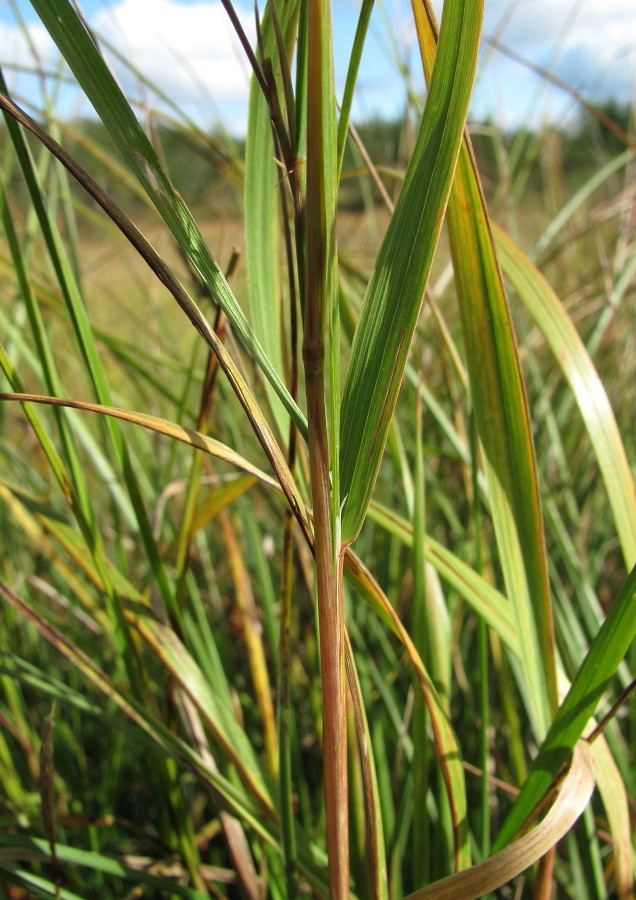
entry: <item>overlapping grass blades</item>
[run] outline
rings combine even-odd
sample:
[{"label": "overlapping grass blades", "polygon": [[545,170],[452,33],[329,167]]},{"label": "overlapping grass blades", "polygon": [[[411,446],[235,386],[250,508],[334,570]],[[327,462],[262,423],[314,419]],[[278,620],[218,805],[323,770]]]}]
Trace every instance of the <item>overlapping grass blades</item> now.
[{"label": "overlapping grass blades", "polygon": [[[231,178],[234,196],[243,176],[246,256],[234,251],[224,277],[168,177],[175,132],[141,127],[70,0],[33,1],[125,158],[126,170],[80,135],[98,174],[93,180],[58,140],[72,147],[77,136],[47,115],[29,119],[2,93],[1,106],[37,138],[28,150],[15,121],[10,122],[0,207],[6,250],[0,247],[0,556],[3,627],[17,652],[0,657],[0,802],[13,818],[2,833],[3,879],[48,896],[105,896],[123,887],[201,896],[451,897],[493,889],[551,854],[527,879],[535,891],[630,896],[630,713],[611,719],[592,749],[608,823],[590,802],[589,752],[581,737],[600,697],[631,685],[636,550],[634,480],[624,445],[595,364],[611,370],[607,321],[624,316],[634,255],[624,222],[607,218],[593,235],[576,232],[601,257],[616,238],[616,271],[603,258],[585,282],[559,270],[573,215],[583,217],[593,191],[612,192],[630,156],[613,158],[583,186],[567,185],[546,229],[539,178],[532,177],[531,255],[564,293],[579,289],[595,312],[595,280],[611,295],[596,321],[576,325],[534,264],[490,223],[464,123],[479,38],[481,3],[446,0],[439,50],[436,24],[429,4],[413,3],[425,74],[433,79],[411,159],[408,124],[388,165],[377,166],[348,120],[373,3],[362,0],[338,119],[328,1],[273,0],[257,18],[254,48],[244,44],[253,73],[245,166],[240,145],[195,129],[179,132],[188,146],[215,148],[211,178]],[[110,248],[116,226],[188,315],[193,331],[165,335],[163,299],[143,295],[138,302],[156,344],[124,336],[92,301],[110,296],[92,283],[91,247]],[[173,265],[97,185],[103,174],[130,193],[135,219],[148,229],[155,206],[183,253]],[[348,205],[348,177],[365,178],[362,158],[390,213],[375,213],[368,191],[364,215]],[[421,305],[447,202],[452,262]],[[33,713],[58,700],[58,724],[47,738],[47,779],[37,779],[42,734]],[[563,764],[571,766],[555,804],[539,826],[513,841],[537,804],[547,805]],[[499,267],[522,303],[518,350]],[[104,229],[51,152],[111,218]],[[213,329],[191,299],[203,292],[219,304]],[[554,673],[562,667],[573,685],[559,708]],[[523,168],[526,143],[537,149],[539,136],[518,142],[511,164]],[[394,213],[389,182],[409,166]],[[88,768],[86,755],[104,751],[104,778]],[[147,871],[134,870],[134,848],[145,844]],[[174,99],[156,91],[170,117],[179,114]],[[544,338],[561,368],[546,371]],[[130,59],[124,64],[148,89],[153,87]],[[197,199],[196,212],[205,233],[211,219]],[[79,816],[58,815],[69,796]],[[484,157],[489,175],[507,159]],[[47,791],[44,829],[37,790]],[[351,359],[341,404],[340,373]],[[13,173],[20,158],[27,190]],[[513,171],[517,192],[528,174]],[[539,326],[524,340],[528,317]]]},{"label": "overlapping grass blades", "polygon": [[351,542],[359,532],[364,519],[382,457],[394,409],[441,226],[463,133],[476,62],[483,8],[481,3],[450,2],[445,4],[439,53],[416,145],[390,225],[379,252],[364,300],[360,320],[356,329],[342,401],[341,490],[343,501],[342,540]]},{"label": "overlapping grass blades", "polygon": [[[538,735],[544,735],[556,704],[556,681],[554,653],[554,634],[536,465],[529,413],[511,319],[493,244],[487,212],[467,134],[464,136],[448,208],[448,229],[473,401],[489,489],[490,504],[507,592],[516,612],[518,634],[524,636],[524,653],[521,662],[526,674],[526,688]],[[432,79],[436,25],[429,5],[415,10],[423,62],[428,80]]]},{"label": "overlapping grass blades", "polygon": [[[254,332],[227,283],[220,268],[203,239],[189,210],[164,171],[155,151],[83,23],[68,0],[34,1],[33,5],[51,36],[130,167],[215,299],[223,309],[240,339],[259,365],[297,425],[304,430],[305,420],[255,336]],[[204,317],[191,300],[191,314],[200,320]]]}]

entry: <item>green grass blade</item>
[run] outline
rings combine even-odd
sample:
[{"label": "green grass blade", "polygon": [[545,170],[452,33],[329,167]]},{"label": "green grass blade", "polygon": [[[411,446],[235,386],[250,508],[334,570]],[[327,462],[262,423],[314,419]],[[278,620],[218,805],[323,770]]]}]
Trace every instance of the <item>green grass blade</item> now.
[{"label": "green grass blade", "polygon": [[510,841],[547,790],[552,780],[569,757],[604,692],[608,689],[612,678],[636,635],[636,570],[635,566],[614,600],[605,621],[593,642],[571,685],[569,692],[559,708],[519,795],[501,829],[493,846],[494,853]]},{"label": "green grass blade", "polygon": [[[480,575],[453,553],[429,535],[427,535],[424,547],[425,558],[436,570],[444,580],[458,591],[471,606],[501,638],[513,653],[520,657],[522,645],[516,627],[514,612],[509,601]],[[413,539],[413,530],[411,524],[397,514],[374,501],[369,508],[369,517],[398,538],[408,547],[412,547]]]},{"label": "green grass blade", "polygon": [[458,1],[445,3],[440,49],[426,106],[415,149],[398,202],[368,286],[353,344],[342,404],[341,471],[341,494],[344,500],[342,539],[349,542],[356,537],[364,519],[379,467],[440,230],[460,146],[475,69],[483,7],[482,3]]},{"label": "green grass blade", "polygon": [[536,323],[553,352],[572,390],[589,435],[607,491],[626,566],[630,568],[636,561],[636,494],[632,476],[613,412],[604,387],[577,331],[554,291],[536,267],[505,233],[495,227],[494,234],[503,270]]},{"label": "green grass blade", "polygon": [[[484,200],[467,136],[463,143],[448,206],[449,236],[475,417],[483,452],[490,497],[490,505],[505,585],[516,614],[518,634],[523,635],[524,651],[521,659],[534,727],[540,737],[544,735],[557,702],[554,634],[537,471],[528,405],[508,305],[497,261]],[[417,22],[425,71],[430,74],[435,43],[435,19],[421,10]]]},{"label": "green grass blade", "polygon": [[345,563],[353,585],[368,602],[381,619],[388,624],[404,646],[415,674],[418,687],[424,698],[433,733],[436,759],[440,769],[451,812],[454,850],[454,861],[457,871],[470,865],[470,858],[466,814],[466,794],[464,776],[459,745],[446,709],[447,704],[438,691],[410,635],[390,602],[373,577],[349,546],[345,555]]},{"label": "green grass blade", "polygon": [[211,785],[220,795],[233,813],[248,823],[267,841],[272,842],[272,836],[263,821],[263,810],[246,798],[245,793],[218,773],[211,771],[199,754],[147,711],[144,704],[121,691],[90,657],[37,613],[30,605],[20,598],[0,581],[0,595],[7,604],[11,606],[35,626],[42,637],[49,642],[61,653],[91,682],[127,716],[148,735],[162,752],[192,769],[201,779]]},{"label": "green grass blade", "polygon": [[[279,182],[286,177],[285,171],[274,163],[275,151],[270,114],[266,99],[256,78],[252,76],[250,91],[245,156],[245,244],[251,320],[255,334],[279,376],[283,380],[283,341],[280,267]],[[275,75],[279,70],[277,46],[271,11],[268,5],[262,18],[261,27],[263,52],[266,58],[272,61],[272,71]],[[298,12],[296,3],[283,3],[281,7],[281,27],[287,50],[292,46]],[[270,385],[268,394],[276,422],[282,435],[287,435],[289,419],[279,398]],[[282,95],[282,84],[278,91]]]},{"label": "green grass blade", "polygon": [[[58,862],[66,866],[75,867],[84,867],[110,875],[134,884],[144,885],[156,890],[192,900],[202,900],[209,895],[181,885],[175,877],[163,877],[147,873],[142,870],[132,868],[117,860],[102,854],[75,848],[62,843],[56,843],[55,848]],[[28,859],[36,858],[46,861],[50,860],[49,842],[40,838],[21,834],[0,833],[0,845],[5,853],[10,853],[19,859],[22,853]],[[54,889],[51,896],[55,896]]]},{"label": "green grass blade", "polygon": [[373,900],[389,900],[384,831],[382,821],[377,773],[370,730],[364,704],[364,700],[351,643],[347,637],[346,663],[348,683],[354,707],[361,763],[366,816],[366,851],[365,862],[371,870],[370,880],[373,886]]},{"label": "green grass blade", "polygon": [[367,32],[374,5],[374,0],[363,0],[361,6],[348,68],[338,124],[337,140],[338,174],[340,175],[342,168],[354,91]]},{"label": "green grass blade", "polygon": [[192,215],[160,164],[157,154],[71,3],[66,0],[32,0],[34,8],[127,162],[205,284],[228,317],[237,336],[259,365],[292,417],[304,432],[306,425],[304,417],[291,397],[260,344],[224,277],[220,268],[203,239]]},{"label": "green grass blade", "polygon": [[[0,401],[18,401],[22,403],[38,403],[58,407],[65,407],[97,413],[132,423],[172,438],[232,464],[277,490],[281,487],[276,481],[227,446],[207,436],[151,415],[112,407],[39,395],[0,393]],[[299,496],[297,503],[303,503]]]},{"label": "green grass blade", "polygon": [[0,859],[0,871],[4,872],[7,883],[23,887],[33,891],[35,896],[57,898],[61,900],[84,900],[79,895],[65,888],[60,888],[51,881],[41,876],[32,873],[25,870],[21,870],[11,864]]}]

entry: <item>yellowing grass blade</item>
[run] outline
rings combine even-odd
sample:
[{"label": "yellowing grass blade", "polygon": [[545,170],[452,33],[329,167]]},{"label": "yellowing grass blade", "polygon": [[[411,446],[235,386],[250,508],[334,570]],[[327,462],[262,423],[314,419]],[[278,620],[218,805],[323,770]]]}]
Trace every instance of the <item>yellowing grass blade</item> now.
[{"label": "yellowing grass blade", "polygon": [[[441,577],[458,591],[475,611],[501,638],[509,649],[519,657],[521,653],[522,643],[517,632],[513,608],[509,601],[477,572],[428,534],[425,539],[424,550],[425,559],[433,566]],[[413,547],[413,530],[411,524],[392,511],[373,500],[369,512],[370,518],[395,536],[408,547]]]},{"label": "yellowing grass blade", "polygon": [[112,680],[100,669],[90,657],[48,622],[27,603],[0,581],[0,597],[25,619],[34,625],[42,637],[50,643],[107,698],[113,701],[125,715],[146,732],[161,750],[187,766],[215,789],[231,811],[248,823],[269,843],[274,840],[263,820],[263,809],[246,796],[244,789],[235,785],[218,773],[210,770],[197,752],[161,722],[148,713],[143,704],[133,697],[123,694]]},{"label": "yellowing grass blade", "polygon": [[605,738],[602,734],[592,745],[592,759],[594,776],[607,816],[609,829],[612,839],[614,866],[614,877],[617,893],[620,900],[629,900],[633,897],[634,881],[634,872],[632,862],[632,848],[629,801],[625,785]]},{"label": "yellowing grass blade", "polygon": [[342,540],[349,543],[356,537],[364,519],[379,467],[440,230],[459,149],[474,75],[483,9],[481,0],[446,0],[439,53],[413,157],[406,174],[404,184],[366,292],[359,323],[354,338],[342,403],[341,426],[341,496],[343,501]]},{"label": "yellowing grass blade", "polygon": [[[448,205],[448,227],[472,398],[485,464],[493,522],[506,589],[515,611],[518,634],[523,637],[524,650],[521,659],[528,702],[536,733],[543,737],[557,703],[554,644],[554,634],[536,464],[528,407],[510,314],[492,240],[487,212],[469,142],[465,136]],[[416,22],[425,72],[430,73],[435,50],[435,21],[429,6],[415,4]],[[441,53],[442,29],[437,55]]]},{"label": "yellowing grass blade", "polygon": [[500,228],[494,227],[494,235],[502,268],[549,345],[573,392],[590,438],[606,488],[626,567],[631,568],[636,562],[636,495],[632,476],[613,412],[604,387],[576,329],[556,294],[543,276],[529,259]]},{"label": "yellowing grass blade", "polygon": [[109,416],[138,425],[186,444],[225,461],[253,476],[263,483],[280,491],[280,484],[226,445],[207,436],[150,414],[85,402],[60,399],[43,395],[10,393],[0,393],[0,401],[18,401],[22,403],[36,403],[53,406],[71,408]]},{"label": "yellowing grass blade", "polygon": [[390,602],[371,574],[351,549],[347,548],[344,559],[347,570],[355,585],[382,619],[388,623],[403,645],[411,663],[430,718],[436,759],[441,771],[450,807],[453,830],[455,868],[460,870],[470,865],[471,860],[468,840],[465,780],[459,745],[446,711],[444,702],[440,696],[407,630]]}]

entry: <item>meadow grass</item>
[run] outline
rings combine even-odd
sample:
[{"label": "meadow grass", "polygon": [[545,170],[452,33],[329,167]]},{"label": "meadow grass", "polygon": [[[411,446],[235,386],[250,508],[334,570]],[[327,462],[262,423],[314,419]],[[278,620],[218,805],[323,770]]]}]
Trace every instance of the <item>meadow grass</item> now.
[{"label": "meadow grass", "polygon": [[[447,0],[440,30],[427,3],[412,8],[428,90],[414,129],[406,122],[389,158],[374,157],[348,120],[372,2],[363,2],[343,97],[335,103],[329,3],[269,3],[258,22],[246,146],[178,122],[139,121],[71,2],[31,0],[103,124],[101,128],[56,122],[45,99],[36,122],[0,86],[7,133],[3,136],[0,344],[2,433],[0,589],[5,640],[0,662],[1,869],[8,896],[474,897],[497,896],[631,897],[633,890],[633,640],[636,629],[636,501],[633,482],[634,288],[634,140],[618,128],[619,153],[591,143],[581,176],[568,183],[564,159],[572,143],[555,129],[508,138],[494,129],[476,129],[480,167],[465,123],[480,39],[481,3]],[[209,184],[186,176],[192,148],[209,168]]]}]

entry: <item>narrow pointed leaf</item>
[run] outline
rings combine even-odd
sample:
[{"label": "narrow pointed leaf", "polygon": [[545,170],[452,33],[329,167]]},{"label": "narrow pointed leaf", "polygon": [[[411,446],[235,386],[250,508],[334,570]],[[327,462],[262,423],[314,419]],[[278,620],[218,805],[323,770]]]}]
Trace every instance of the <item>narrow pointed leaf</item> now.
[{"label": "narrow pointed leaf", "polygon": [[594,789],[589,747],[581,741],[576,747],[570,769],[562,784],[557,798],[544,820],[529,833],[510,846],[472,868],[434,883],[407,896],[406,900],[455,900],[481,897],[510,881],[547,853],[574,825],[587,805]]},{"label": "narrow pointed leaf", "polygon": [[341,494],[344,504],[342,527],[342,541],[353,541],[362,525],[378,471],[440,230],[461,141],[475,69],[483,7],[479,0],[448,0],[445,4],[440,49],[415,149],[399,199],[366,292],[359,323],[354,338],[342,404],[341,467]]},{"label": "narrow pointed leaf", "polygon": [[263,483],[279,491],[280,485],[274,479],[252,464],[235,451],[215,439],[150,414],[79,401],[65,400],[41,395],[0,393],[0,401],[18,401],[22,403],[30,402],[94,412],[126,421],[148,429],[201,450],[227,462],[253,476]]},{"label": "narrow pointed leaf", "polygon": [[[282,315],[280,266],[280,244],[279,181],[289,176],[274,161],[276,154],[269,111],[265,97],[256,77],[252,76],[250,88],[248,120],[245,153],[245,244],[251,321],[256,335],[279,377],[283,380]],[[268,5],[263,16],[261,26],[263,53],[272,63],[272,70],[275,75],[279,70],[277,46],[271,13]],[[297,15],[297,3],[278,4],[282,31],[288,50],[292,45]],[[286,435],[288,431],[288,417],[280,400],[270,385],[268,393],[280,434]]]},{"label": "narrow pointed leaf", "polygon": [[[469,140],[465,134],[448,206],[448,227],[473,406],[484,457],[492,517],[506,589],[516,614],[518,634],[523,635],[524,652],[521,658],[534,728],[543,737],[557,702],[553,624],[535,455],[528,407],[510,313],[494,249],[487,211]],[[416,21],[426,77],[441,50],[443,26],[436,55],[435,49],[436,25],[429,5],[417,6]]]},{"label": "narrow pointed leaf", "polygon": [[[516,630],[514,611],[510,602],[481,576],[449,550],[427,534],[424,549],[424,555],[427,561],[431,563],[442,578],[456,589],[470,605],[497,633],[513,653],[520,656],[522,644]],[[408,547],[412,547],[413,539],[412,525],[397,514],[374,501],[370,506],[369,517],[394,535]]]},{"label": "narrow pointed leaf", "polygon": [[248,790],[266,808],[273,812],[271,799],[251,743],[238,723],[233,709],[227,707],[215,693],[194,660],[172,630],[149,616],[126,611],[126,618],[136,629],[157,657],[190,697],[209,726],[216,741],[226,757],[235,764]]}]

